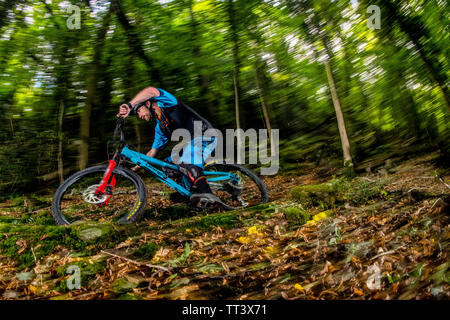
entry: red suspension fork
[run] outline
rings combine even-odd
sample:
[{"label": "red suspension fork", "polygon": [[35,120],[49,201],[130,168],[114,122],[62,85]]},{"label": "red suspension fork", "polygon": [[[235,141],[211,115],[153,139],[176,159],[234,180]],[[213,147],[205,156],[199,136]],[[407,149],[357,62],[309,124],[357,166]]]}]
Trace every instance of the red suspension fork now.
[{"label": "red suspension fork", "polygon": [[[114,169],[117,164],[115,160],[109,160],[109,164],[102,179],[100,183],[100,186],[95,190],[95,194],[103,194],[107,193],[105,191],[108,186],[108,184],[114,188],[116,181],[115,176],[112,174]],[[111,190],[107,190],[112,193],[112,189]],[[109,198],[105,201],[106,203],[109,199]],[[111,178],[112,175],[112,180]]]}]

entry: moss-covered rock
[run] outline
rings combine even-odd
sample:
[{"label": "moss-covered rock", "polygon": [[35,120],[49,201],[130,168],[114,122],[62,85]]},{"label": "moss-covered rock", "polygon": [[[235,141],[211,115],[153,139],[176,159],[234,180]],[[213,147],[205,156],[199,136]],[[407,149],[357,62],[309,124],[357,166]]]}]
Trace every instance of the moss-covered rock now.
[{"label": "moss-covered rock", "polygon": [[306,207],[318,206],[319,205],[326,207],[332,206],[336,200],[336,192],[332,183],[322,183],[324,184],[308,185],[294,187],[291,191],[291,197]]},{"label": "moss-covered rock", "polygon": [[80,224],[73,226],[75,230],[77,236],[82,240],[88,242],[92,242],[101,238],[105,238],[112,233],[112,228],[110,224],[104,223],[90,223],[86,223]]},{"label": "moss-covered rock", "polygon": [[158,245],[152,242],[151,242],[143,245],[134,251],[133,254],[134,257],[145,259],[152,259],[158,249]]},{"label": "moss-covered rock", "polygon": [[320,206],[324,209],[328,209],[338,204],[347,202],[356,205],[365,204],[374,199],[387,197],[388,193],[383,188],[386,182],[382,179],[373,181],[362,178],[356,178],[352,180],[344,178],[335,178],[326,183],[311,185],[307,185],[294,187],[291,191],[291,197],[306,207]]},{"label": "moss-covered rock", "polygon": [[311,219],[311,214],[304,209],[300,206],[290,206],[292,207],[288,207],[283,210],[286,218],[289,222],[290,224],[295,225],[302,225],[306,223],[307,221]]}]

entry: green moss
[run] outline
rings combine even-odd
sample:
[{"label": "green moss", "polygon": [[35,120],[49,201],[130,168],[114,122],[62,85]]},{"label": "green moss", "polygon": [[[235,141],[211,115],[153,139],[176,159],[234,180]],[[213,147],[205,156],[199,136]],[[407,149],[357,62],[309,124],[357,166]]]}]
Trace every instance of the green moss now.
[{"label": "green moss", "polygon": [[[0,242],[0,251],[2,254],[11,258],[18,262],[18,269],[21,270],[31,266],[35,264],[35,257],[37,261],[42,257],[50,254],[53,249],[59,244],[63,243],[68,231],[63,228],[57,227],[31,225],[0,225],[0,233],[5,233],[5,237]],[[34,256],[31,247],[35,248],[34,251]]]},{"label": "green moss", "polygon": [[183,224],[182,228],[184,229],[188,228],[193,229],[191,228],[196,228],[200,230],[211,230],[215,226],[219,226],[223,228],[230,228],[235,227],[238,221],[238,217],[236,213],[219,213],[215,214],[211,214],[206,216],[201,217],[198,219]]},{"label": "green moss", "polygon": [[285,209],[284,210],[285,216],[291,225],[302,225],[306,223],[307,221],[311,219],[311,214],[309,213],[300,206],[293,206]]},{"label": "green moss", "polygon": [[145,259],[149,259],[153,258],[154,255],[158,249],[158,247],[156,243],[151,242],[143,245],[139,248],[137,249],[133,252],[133,256],[136,257]]},{"label": "green moss", "polygon": [[[90,241],[85,241],[79,237],[81,231],[88,227],[93,227],[89,224],[71,226],[61,226],[26,224],[14,224],[0,223],[0,253],[14,260],[18,263],[16,267],[20,270],[33,266],[37,260],[45,256],[50,255],[57,246],[63,246],[82,255],[92,255],[97,253],[102,249],[109,247],[121,242],[137,230],[131,226],[118,226],[115,231],[108,225],[109,232],[104,234]],[[104,225],[96,224],[98,228],[107,227]],[[30,248],[34,248],[34,256],[33,253]]]},{"label": "green moss", "polygon": [[116,293],[125,293],[137,287],[137,283],[131,282],[124,278],[118,278],[114,280],[111,286],[111,290]]},{"label": "green moss", "polygon": [[49,210],[45,210],[38,213],[37,214],[32,212],[30,213],[26,213],[22,214],[20,219],[20,223],[25,224],[30,224],[51,225],[55,225],[55,224],[54,220]]},{"label": "green moss", "polygon": [[308,185],[294,187],[291,191],[291,197],[306,207],[310,207],[320,205],[324,207],[328,207],[334,204],[336,199],[335,198],[336,193],[334,189],[333,184],[329,183],[322,183],[324,184]]},{"label": "green moss", "polygon": [[[67,271],[70,266],[74,265],[79,267],[81,275],[81,287],[87,287],[90,280],[94,279],[97,274],[103,273],[106,268],[106,257],[96,261],[94,261],[91,259],[87,258],[81,261],[71,262],[63,266],[58,267],[56,270],[58,277],[65,277],[68,275]],[[59,283],[56,288],[56,290],[63,292],[69,291],[67,284],[67,279],[63,278]]]},{"label": "green moss", "polygon": [[22,206],[24,204],[24,200],[22,195],[14,194],[8,197],[11,202],[11,205],[14,206]]},{"label": "green moss", "polygon": [[449,267],[450,263],[449,262],[445,262],[436,268],[434,274],[430,278],[434,281],[435,285],[439,285],[443,283],[449,283],[450,281],[450,274]]},{"label": "green moss", "polygon": [[334,179],[333,184],[336,194],[336,196],[339,202],[348,202],[352,203],[356,205],[365,204],[374,199],[381,198],[386,198],[389,194],[384,190],[385,180],[380,180],[370,181],[362,178],[358,178],[350,181],[345,179]]},{"label": "green moss", "polygon": [[141,300],[142,298],[136,295],[135,295],[128,293],[124,293],[126,294],[121,294],[118,298],[117,296],[117,300]]},{"label": "green moss", "polygon": [[351,180],[344,178],[335,178],[326,183],[313,185],[297,186],[291,190],[291,197],[306,207],[320,206],[324,209],[328,209],[339,203],[349,202],[358,205],[365,204],[374,199],[381,198],[385,198],[389,195],[383,188],[386,182],[380,179],[374,181],[370,181],[366,179],[358,178]]}]

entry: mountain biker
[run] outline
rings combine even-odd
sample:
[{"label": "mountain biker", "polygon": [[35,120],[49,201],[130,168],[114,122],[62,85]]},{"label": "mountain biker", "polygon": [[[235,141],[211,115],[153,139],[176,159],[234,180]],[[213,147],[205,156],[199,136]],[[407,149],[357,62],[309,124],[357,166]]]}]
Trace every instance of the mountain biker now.
[{"label": "mountain biker", "polygon": [[[203,134],[207,129],[213,128],[209,122],[173,95],[165,90],[153,87],[147,87],[139,92],[130,102],[120,105],[117,117],[126,117],[131,114],[137,114],[139,118],[148,121],[156,118],[155,133],[154,140],[151,149],[145,154],[150,157],[155,157],[159,150],[164,149],[170,140],[172,131],[179,128],[183,128],[188,130],[193,138],[184,148],[178,166],[179,171],[189,179],[193,185],[193,193],[190,198],[191,202],[209,205],[220,201],[212,192],[204,174],[203,169],[206,158],[212,153],[216,146],[216,140],[212,137],[204,137]],[[198,137],[194,137],[194,121],[201,121],[202,129],[202,136]],[[134,171],[138,170],[140,166],[136,166],[131,169]],[[171,157],[167,157],[166,161],[172,162]]]}]

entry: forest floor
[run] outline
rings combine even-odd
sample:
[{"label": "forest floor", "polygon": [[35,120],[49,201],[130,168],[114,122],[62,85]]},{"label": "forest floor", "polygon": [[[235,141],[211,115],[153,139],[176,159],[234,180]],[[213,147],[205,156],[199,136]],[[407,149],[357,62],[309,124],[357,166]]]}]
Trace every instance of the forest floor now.
[{"label": "forest floor", "polygon": [[[242,210],[211,213],[198,213],[171,202],[167,196],[156,196],[152,193],[159,186],[148,186],[150,203],[142,221],[135,225],[112,225],[56,227],[50,214],[51,195],[37,196],[31,200],[22,197],[12,198],[0,204],[0,299],[302,299],[446,299],[450,298],[449,269],[450,173],[441,172],[433,165],[436,155],[429,155],[398,162],[388,162],[373,173],[366,173],[351,180],[336,178],[337,169],[322,167],[264,178],[272,199],[269,203]],[[81,288],[70,290],[74,278],[76,270],[81,271]]]}]

